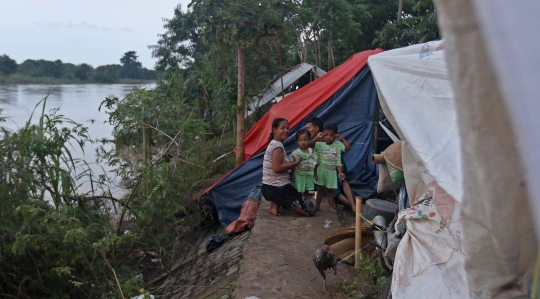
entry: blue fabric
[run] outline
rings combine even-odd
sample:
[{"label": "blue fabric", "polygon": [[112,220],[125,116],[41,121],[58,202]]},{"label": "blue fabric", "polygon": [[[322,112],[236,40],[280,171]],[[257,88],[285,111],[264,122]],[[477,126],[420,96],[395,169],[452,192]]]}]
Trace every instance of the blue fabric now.
[{"label": "blue fabric", "polygon": [[[378,177],[378,168],[371,163],[371,155],[375,153],[373,147],[373,125],[377,111],[377,104],[378,98],[375,85],[369,68],[365,67],[321,106],[316,109],[295,127],[291,129],[289,137],[284,143],[287,156],[298,147],[295,141],[295,134],[300,128],[304,128],[307,120],[315,116],[319,117],[326,123],[332,122],[338,124],[338,133],[342,134],[351,145],[351,149],[343,154],[343,159],[348,169],[347,178],[354,194],[367,198],[376,192]],[[224,225],[228,225],[239,217],[241,207],[253,187],[261,185],[264,150],[247,161],[240,166],[211,190],[207,194],[216,206],[220,221]],[[309,99],[306,99],[306,105],[309,105]]]}]

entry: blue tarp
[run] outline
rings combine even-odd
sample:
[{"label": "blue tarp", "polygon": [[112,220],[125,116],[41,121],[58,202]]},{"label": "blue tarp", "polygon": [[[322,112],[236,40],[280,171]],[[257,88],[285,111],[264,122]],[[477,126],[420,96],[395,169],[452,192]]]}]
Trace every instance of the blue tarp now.
[{"label": "blue tarp", "polygon": [[[283,143],[288,155],[298,147],[295,141],[295,133],[301,128],[305,127],[306,121],[315,116],[320,118],[326,123],[332,122],[338,124],[338,133],[342,134],[351,145],[351,149],[342,156],[348,169],[347,178],[355,194],[367,198],[376,192],[378,177],[378,168],[371,163],[371,155],[375,153],[373,147],[373,125],[376,116],[378,98],[376,88],[369,68],[365,67],[323,104],[317,108],[301,122],[291,129],[289,138]],[[216,207],[220,221],[223,225],[227,225],[239,217],[242,204],[246,201],[248,195],[254,186],[261,186],[264,150],[246,161],[215,186],[206,194],[212,200]],[[306,100],[306,106],[310,101]]]}]

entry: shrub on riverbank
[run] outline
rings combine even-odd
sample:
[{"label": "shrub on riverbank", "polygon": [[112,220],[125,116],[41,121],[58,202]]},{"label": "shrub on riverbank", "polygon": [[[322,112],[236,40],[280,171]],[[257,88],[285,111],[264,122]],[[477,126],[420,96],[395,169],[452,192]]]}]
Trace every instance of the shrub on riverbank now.
[{"label": "shrub on riverbank", "polygon": [[[137,151],[140,146],[131,147],[119,144],[119,148],[130,148],[127,154],[115,151],[107,153],[112,163],[118,166],[118,174],[126,179],[127,195],[117,199],[107,191],[108,176],[96,178],[84,164],[71,158],[72,146],[83,148],[84,143],[89,142],[86,128],[58,114],[58,109],[46,114],[44,101],[38,124],[27,123],[16,131],[0,128],[0,174],[0,297],[7,295],[23,298],[117,298],[136,296],[143,285],[143,280],[135,275],[142,273],[146,279],[155,270],[183,255],[176,240],[194,238],[202,216],[193,209],[186,209],[208,175],[214,171],[234,164],[232,157],[213,164],[213,159],[232,147],[232,139],[226,136],[222,139],[207,137],[195,117],[176,120],[172,119],[169,126],[160,126],[168,120],[153,122],[147,136],[163,140],[148,150],[148,160]],[[77,188],[81,180],[90,180],[95,192],[81,194]],[[163,133],[178,130],[168,142]],[[150,91],[135,93],[139,96],[152,96]],[[175,218],[175,212],[182,212],[188,216]],[[145,118],[151,119],[152,111]]]}]

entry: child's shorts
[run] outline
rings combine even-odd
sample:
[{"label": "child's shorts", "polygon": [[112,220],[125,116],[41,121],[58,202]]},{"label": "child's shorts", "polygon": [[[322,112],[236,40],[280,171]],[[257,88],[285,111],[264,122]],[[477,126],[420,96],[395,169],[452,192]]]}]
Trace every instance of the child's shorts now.
[{"label": "child's shorts", "polygon": [[336,169],[331,170],[323,166],[319,166],[317,169],[318,178],[316,182],[317,185],[324,186],[327,188],[331,189],[335,189],[338,187],[337,184],[337,173]]},{"label": "child's shorts", "polygon": [[302,192],[314,190],[314,176],[312,175],[307,175],[295,174],[295,181],[293,185],[298,191],[298,192],[302,193]]}]

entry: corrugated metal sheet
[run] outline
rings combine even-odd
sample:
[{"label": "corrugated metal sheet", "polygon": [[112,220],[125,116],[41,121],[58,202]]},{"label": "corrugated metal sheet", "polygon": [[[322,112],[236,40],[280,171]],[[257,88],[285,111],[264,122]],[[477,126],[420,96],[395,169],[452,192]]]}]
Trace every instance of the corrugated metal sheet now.
[{"label": "corrugated metal sheet", "polygon": [[289,87],[306,73],[313,69],[318,78],[322,76],[327,73],[318,67],[307,63],[302,63],[282,76],[283,80],[278,77],[260,96],[255,96],[253,102],[248,104],[246,111],[246,115],[250,115],[252,113],[257,109],[263,105],[267,103],[273,99],[285,89]]}]

